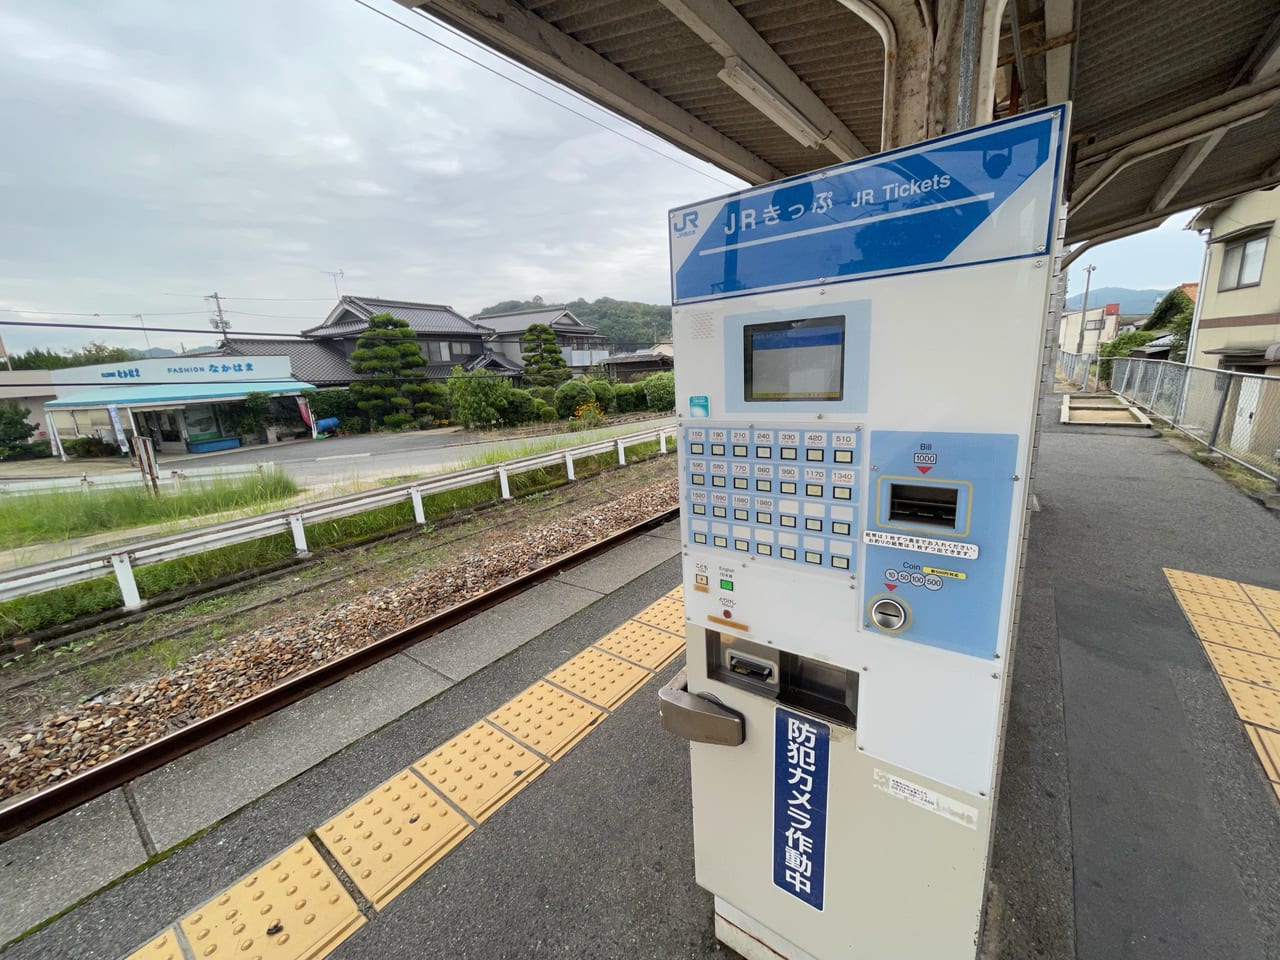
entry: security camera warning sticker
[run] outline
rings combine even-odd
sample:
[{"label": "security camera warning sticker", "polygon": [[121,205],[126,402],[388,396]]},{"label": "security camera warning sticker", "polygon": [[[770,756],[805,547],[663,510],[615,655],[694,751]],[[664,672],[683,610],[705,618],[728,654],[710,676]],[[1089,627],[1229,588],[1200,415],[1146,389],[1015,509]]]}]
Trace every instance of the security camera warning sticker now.
[{"label": "security camera warning sticker", "polygon": [[823,907],[824,893],[830,742],[830,727],[824,723],[780,707],[775,712],[775,752],[773,878],[775,885],[820,911]]}]

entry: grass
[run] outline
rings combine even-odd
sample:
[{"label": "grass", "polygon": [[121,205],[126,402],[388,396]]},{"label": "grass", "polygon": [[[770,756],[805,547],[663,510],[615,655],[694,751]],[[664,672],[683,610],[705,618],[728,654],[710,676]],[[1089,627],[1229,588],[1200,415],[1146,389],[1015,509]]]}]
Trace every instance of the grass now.
[{"label": "grass", "polygon": [[290,498],[299,492],[299,487],[283,473],[274,470],[259,477],[219,480],[186,489],[162,492],[157,498],[141,487],[74,490],[0,497],[0,547],[11,548],[41,542],[54,542],[113,530],[174,521],[248,508]]}]

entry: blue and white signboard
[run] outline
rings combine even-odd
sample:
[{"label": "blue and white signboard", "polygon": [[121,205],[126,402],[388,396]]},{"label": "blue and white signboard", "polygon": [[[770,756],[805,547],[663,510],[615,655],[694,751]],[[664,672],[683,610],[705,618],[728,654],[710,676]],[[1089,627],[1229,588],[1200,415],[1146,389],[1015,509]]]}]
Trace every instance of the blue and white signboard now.
[{"label": "blue and white signboard", "polygon": [[1043,255],[1051,248],[1065,106],[1055,106],[969,131],[674,210],[669,216],[674,304],[862,278]]},{"label": "blue and white signboard", "polygon": [[773,868],[774,884],[818,910],[824,905],[828,789],[830,753],[830,728],[827,724],[780,707],[775,712]]}]

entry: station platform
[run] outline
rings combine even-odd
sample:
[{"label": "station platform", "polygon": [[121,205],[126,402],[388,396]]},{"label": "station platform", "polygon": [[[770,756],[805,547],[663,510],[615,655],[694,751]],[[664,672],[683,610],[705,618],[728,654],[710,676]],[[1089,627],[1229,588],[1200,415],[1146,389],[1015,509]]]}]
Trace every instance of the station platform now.
[{"label": "station platform", "polygon": [[[711,897],[694,884],[687,745],[658,726],[656,692],[681,666],[678,530],[670,524],[301,704],[0,847],[0,879],[8,892],[0,923],[0,943],[43,925],[0,951],[3,960],[191,957],[480,958],[707,958],[733,955],[714,941]],[[1266,764],[1269,655],[1262,650],[1270,590],[1280,590],[1280,520],[1151,433],[1062,426],[1046,415],[1032,519],[981,958],[1280,958],[1280,800]],[[475,788],[456,757],[488,750],[503,775]],[[564,724],[543,723],[537,714],[564,687],[581,694]],[[263,889],[280,902],[281,929],[253,929]],[[420,830],[416,847],[402,832]]]}]

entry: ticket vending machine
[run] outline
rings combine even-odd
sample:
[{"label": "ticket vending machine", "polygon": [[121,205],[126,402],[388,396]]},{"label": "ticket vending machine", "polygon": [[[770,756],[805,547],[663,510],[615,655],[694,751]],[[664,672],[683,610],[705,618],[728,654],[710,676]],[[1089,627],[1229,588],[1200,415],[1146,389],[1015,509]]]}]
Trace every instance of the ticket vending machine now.
[{"label": "ticket vending machine", "polygon": [[1067,109],[1056,107],[675,210],[670,217],[687,650],[686,670],[661,693],[663,726],[690,739],[697,882],[714,894],[717,936],[747,958],[974,958],[979,938],[1010,673],[1012,644],[1049,300],[1061,239],[1061,188]]}]

